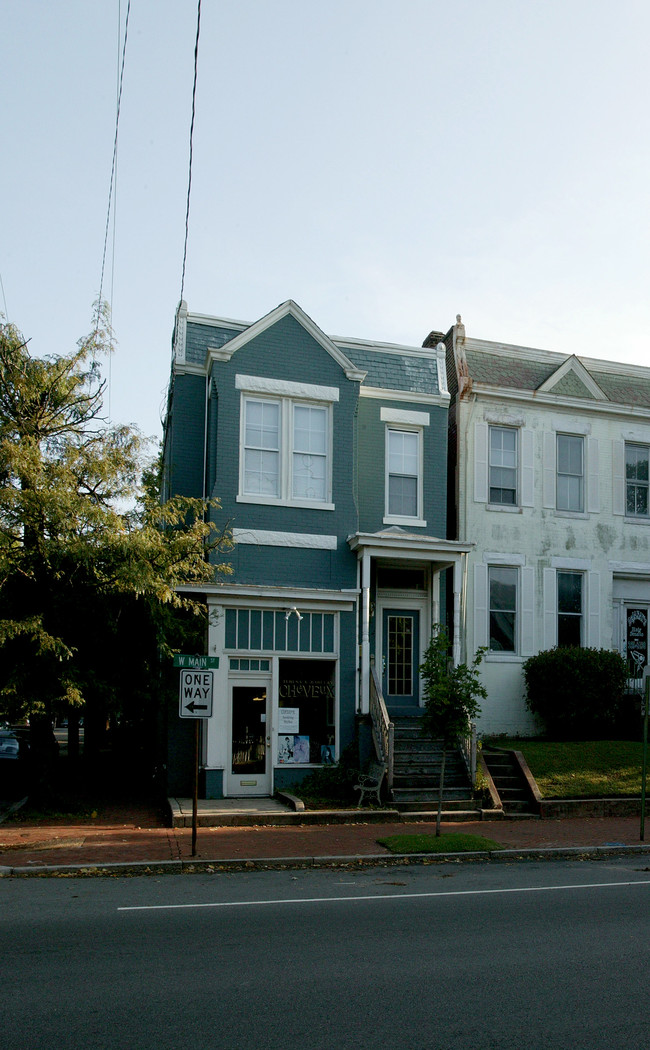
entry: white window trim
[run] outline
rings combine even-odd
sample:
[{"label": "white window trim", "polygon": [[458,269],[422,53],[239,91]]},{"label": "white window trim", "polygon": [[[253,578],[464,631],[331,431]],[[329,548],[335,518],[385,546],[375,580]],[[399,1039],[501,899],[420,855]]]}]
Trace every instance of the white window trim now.
[{"label": "white window trim", "polygon": [[[242,389],[240,404],[239,475],[239,491],[235,502],[330,511],[335,510],[335,505],[331,500],[332,484],[333,434],[331,401],[324,399],[305,399],[294,395],[252,391],[248,389]],[[279,475],[280,495],[276,497],[263,494],[245,492],[244,485],[245,468],[246,404],[248,400],[267,401],[280,406],[279,435]],[[308,500],[292,497],[293,471],[293,406],[310,406],[311,404],[327,412],[326,495],[325,500]],[[305,388],[334,391],[334,388],[315,388],[307,384],[284,383],[284,381],[264,380],[268,384],[279,384],[288,391],[291,388]],[[256,377],[243,377],[236,378],[249,380]]]},{"label": "white window trim", "polygon": [[339,388],[262,377],[237,374],[235,378],[235,385],[237,389],[250,394],[267,394],[275,396],[310,401],[339,402]]},{"label": "white window trim", "polygon": [[[600,471],[599,467],[600,453],[598,438],[590,436],[590,427],[586,426],[582,428],[577,423],[544,433],[543,480],[543,507],[555,511],[556,516],[583,519],[587,519],[589,515],[600,511]],[[557,445],[559,436],[574,438],[581,438],[583,443],[582,485],[583,507],[582,511],[558,509],[557,504]]]},{"label": "white window trim", "polygon": [[[486,662],[505,663],[520,663],[535,652],[535,571],[533,567],[525,565],[525,558],[517,554],[486,553],[483,563],[474,563],[474,647],[485,646],[488,650],[485,655]],[[515,650],[503,652],[489,650],[489,568],[493,567],[511,567],[517,571],[517,588],[515,614]]]},{"label": "white window trim", "polygon": [[601,648],[601,573],[590,569],[591,561],[579,559],[558,559],[552,559],[552,567],[543,570],[544,641],[543,649],[554,648],[557,644],[558,633],[557,582],[557,571],[576,572],[581,574],[583,579],[582,590],[582,603],[581,646],[586,647]]},{"label": "white window trim", "polygon": [[[485,504],[486,511],[508,513],[521,513],[522,509],[534,506],[535,488],[534,431],[523,426],[523,420],[490,414],[485,421],[480,421],[475,424],[474,435],[474,502]],[[517,433],[516,504],[490,503],[489,498],[489,430],[494,427],[504,429],[514,429]]]},{"label": "white window trim", "polygon": [[[383,524],[412,525],[424,528],[427,524],[423,517],[424,442],[423,437],[423,428],[412,424],[392,422],[385,427],[385,481],[384,485],[385,501],[385,514],[383,518]],[[417,487],[417,516],[390,514],[388,510],[389,490],[389,444],[391,432],[407,432],[416,434],[418,438],[418,464]]]},{"label": "white window trim", "polygon": [[[487,460],[488,477],[487,482],[488,489],[487,500],[490,509],[497,509],[506,508],[512,510],[520,509],[521,503],[521,429],[500,423],[489,423],[488,428],[488,437]],[[514,469],[515,481],[515,501],[511,504],[507,503],[491,502],[490,497],[491,481],[490,476],[491,466],[490,462],[491,444],[491,432],[497,430],[513,431],[515,435],[515,465]]]},{"label": "white window trim", "polygon": [[[586,513],[587,499],[586,466],[586,443],[584,435],[559,431],[555,431],[556,453],[555,487],[556,493],[556,510],[558,514],[584,515]],[[581,444],[581,474],[577,475],[562,473],[562,477],[580,477],[580,501],[581,505],[579,508],[567,507],[559,508],[558,503],[558,483],[560,475],[558,449],[561,438],[566,438],[570,440],[579,440]]]},{"label": "white window trim", "polygon": [[389,424],[393,424],[419,427],[430,426],[430,414],[422,412],[381,407],[380,412],[380,417],[381,421]]},{"label": "white window trim", "polygon": [[623,503],[622,507],[625,520],[631,523],[643,525],[650,525],[650,484],[648,497],[649,507],[649,513],[645,515],[629,514],[627,508],[627,488],[628,484],[627,475],[627,447],[632,445],[645,448],[648,454],[649,462],[650,460],[650,444],[647,439],[642,441],[630,438],[626,438],[623,443],[622,476],[623,487],[622,496]]},{"label": "white window trim", "polygon": [[282,547],[333,550],[337,549],[338,541],[336,535],[310,534],[253,529],[233,528],[232,532],[234,543],[258,546],[277,546]]}]

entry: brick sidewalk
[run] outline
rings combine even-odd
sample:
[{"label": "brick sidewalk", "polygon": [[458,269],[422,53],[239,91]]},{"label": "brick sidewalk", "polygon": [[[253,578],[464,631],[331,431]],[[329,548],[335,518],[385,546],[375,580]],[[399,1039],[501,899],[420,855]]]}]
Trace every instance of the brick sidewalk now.
[{"label": "brick sidewalk", "polygon": [[[133,808],[103,812],[101,821],[74,825],[56,822],[27,825],[18,821],[0,825],[0,867],[28,867],[34,869],[47,865],[86,865],[135,862],[186,861],[191,858],[191,828],[164,828],[155,810]],[[376,840],[384,835],[411,833],[435,833],[435,823],[378,823],[356,824],[199,828],[197,838],[197,860],[252,860],[268,858],[362,857],[389,853]],[[443,824],[443,833],[453,831],[480,835],[514,849],[589,847],[613,845],[639,846],[639,820],[635,818],[576,818],[550,821],[536,820]],[[650,849],[650,825],[646,838]]]}]

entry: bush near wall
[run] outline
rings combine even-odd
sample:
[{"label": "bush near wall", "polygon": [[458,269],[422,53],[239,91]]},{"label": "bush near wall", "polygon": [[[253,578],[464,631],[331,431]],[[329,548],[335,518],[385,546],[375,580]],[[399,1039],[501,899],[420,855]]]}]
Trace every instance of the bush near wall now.
[{"label": "bush near wall", "polygon": [[617,734],[622,727],[621,722],[627,719],[624,702],[624,692],[629,672],[625,661],[619,653],[605,649],[569,647],[543,651],[528,659],[523,666],[527,692],[526,701],[529,708],[543,723],[549,736],[567,739],[590,739]]}]

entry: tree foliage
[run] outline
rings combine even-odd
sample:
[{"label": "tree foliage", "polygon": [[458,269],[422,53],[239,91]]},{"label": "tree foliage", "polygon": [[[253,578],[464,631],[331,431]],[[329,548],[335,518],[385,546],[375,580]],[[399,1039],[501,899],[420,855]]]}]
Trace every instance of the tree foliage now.
[{"label": "tree foliage", "polygon": [[487,691],[480,681],[479,668],[485,649],[478,649],[471,664],[452,665],[450,640],[446,629],[441,625],[435,625],[420,671],[424,687],[425,710],[422,719],[423,728],[436,740],[442,740],[442,754],[436,827],[436,835],[440,836],[440,829],[444,784],[446,752],[468,729],[470,721],[480,713],[479,698],[487,698]]},{"label": "tree foliage", "polygon": [[625,659],[617,652],[605,649],[570,647],[564,647],[542,651],[526,660],[523,666],[527,706],[543,723],[548,735],[564,739],[587,739],[609,735],[617,731],[617,723],[621,717],[623,696],[629,672]]},{"label": "tree foliage", "polygon": [[485,649],[478,649],[471,664],[453,665],[451,658],[451,646],[447,630],[438,624],[434,629],[420,669],[424,686],[425,710],[422,720],[424,728],[436,739],[442,739],[447,746],[468,729],[468,723],[480,713],[479,698],[487,697],[487,691],[480,681],[479,668]]},{"label": "tree foliage", "polygon": [[[104,713],[125,706],[123,671],[132,662],[131,684],[155,677],[155,661],[166,642],[165,622],[171,610],[197,613],[204,608],[191,594],[177,591],[180,585],[209,583],[230,567],[214,562],[231,545],[227,534],[218,531],[209,519],[214,502],[176,497],[162,506],[154,499],[155,472],[150,471],[146,493],[139,487],[143,468],[147,467],[147,444],[134,427],[110,425],[101,415],[104,389],[100,366],[102,355],[109,351],[111,335],[105,310],[101,325],[68,356],[35,357],[14,325],[0,324],[0,647],[3,657],[0,669],[0,714],[13,720],[39,712],[51,717],[73,705],[93,705]],[[136,659],[125,657],[126,649],[140,652]]]}]

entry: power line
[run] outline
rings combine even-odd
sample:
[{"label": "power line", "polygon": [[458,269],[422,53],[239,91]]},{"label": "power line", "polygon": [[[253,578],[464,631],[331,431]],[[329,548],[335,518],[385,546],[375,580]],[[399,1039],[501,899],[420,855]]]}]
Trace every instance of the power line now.
[{"label": "power line", "polygon": [[131,0],[128,0],[127,6],[119,83],[117,99],[115,129],[113,153],[111,171],[103,250],[95,329],[95,334],[97,333],[99,326],[107,249],[114,187],[115,181],[117,157],[119,123],[127,41],[129,20],[131,4]]},{"label": "power line", "polygon": [[194,71],[189,146],[188,185],[187,191],[185,225],[180,301],[183,301],[187,251],[192,172],[193,144],[193,136],[195,116],[199,40],[200,34],[201,0],[198,0],[197,9],[197,22],[194,57]]}]

